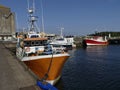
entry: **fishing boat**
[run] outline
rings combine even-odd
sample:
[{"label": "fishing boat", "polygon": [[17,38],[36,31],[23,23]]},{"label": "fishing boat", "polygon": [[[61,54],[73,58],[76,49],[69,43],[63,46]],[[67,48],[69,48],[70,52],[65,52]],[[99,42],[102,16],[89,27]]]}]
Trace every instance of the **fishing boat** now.
[{"label": "fishing boat", "polygon": [[92,45],[108,45],[108,41],[105,36],[105,38],[104,38],[101,36],[89,36],[91,37],[87,37],[85,40],[85,43],[87,46]]},{"label": "fishing boat", "polygon": [[67,49],[71,49],[76,47],[76,45],[74,43],[74,37],[73,36],[69,36],[63,37],[62,30],[65,28],[61,28],[60,32],[61,30],[61,32],[60,36],[55,38],[56,39],[51,40],[50,44],[53,45],[60,45],[66,48]]},{"label": "fishing boat", "polygon": [[35,30],[36,28],[34,23],[36,22],[36,18],[33,13],[34,13],[33,7],[32,9],[29,9],[28,11],[30,15],[29,17],[30,17],[28,21],[30,21],[30,27],[28,33],[25,35],[19,35],[17,42],[16,51],[16,55],[18,59],[25,63],[25,64],[41,81],[45,81],[48,82],[53,85],[60,79],[62,70],[65,63],[69,57],[69,54],[62,49],[61,48],[57,49],[51,45],[47,44],[47,38],[43,37],[42,38],[38,32],[37,34]]}]

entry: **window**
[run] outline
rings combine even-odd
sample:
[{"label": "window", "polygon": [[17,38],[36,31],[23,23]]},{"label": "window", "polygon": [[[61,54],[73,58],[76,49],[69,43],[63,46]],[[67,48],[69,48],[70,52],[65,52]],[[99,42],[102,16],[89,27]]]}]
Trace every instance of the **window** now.
[{"label": "window", "polygon": [[24,44],[24,46],[31,46],[31,45],[30,41],[25,41]]}]

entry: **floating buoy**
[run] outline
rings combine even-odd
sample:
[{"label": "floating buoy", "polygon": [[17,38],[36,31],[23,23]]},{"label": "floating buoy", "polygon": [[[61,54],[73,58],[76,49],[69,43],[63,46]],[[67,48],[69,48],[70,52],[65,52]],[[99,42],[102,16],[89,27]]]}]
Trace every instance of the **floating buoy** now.
[{"label": "floating buoy", "polygon": [[31,51],[30,50],[30,48],[28,47],[24,50],[27,52]]},{"label": "floating buoy", "polygon": [[41,89],[46,90],[58,90],[58,89],[54,87],[54,86],[49,83],[45,83],[45,85],[43,82],[39,81],[37,81],[37,84]]}]

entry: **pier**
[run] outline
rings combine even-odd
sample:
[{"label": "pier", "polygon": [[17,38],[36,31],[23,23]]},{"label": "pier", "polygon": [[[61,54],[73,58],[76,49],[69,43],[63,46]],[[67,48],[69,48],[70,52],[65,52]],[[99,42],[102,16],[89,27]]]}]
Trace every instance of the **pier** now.
[{"label": "pier", "polygon": [[108,39],[109,44],[115,45],[120,44],[120,37],[112,37]]},{"label": "pier", "polygon": [[15,56],[15,54],[11,53],[7,47],[6,47],[5,43],[0,42],[0,74],[1,72],[0,77],[0,90],[41,90],[36,84],[36,82],[37,78],[32,75],[29,70],[25,68],[23,62],[21,62],[18,60],[17,59]]}]

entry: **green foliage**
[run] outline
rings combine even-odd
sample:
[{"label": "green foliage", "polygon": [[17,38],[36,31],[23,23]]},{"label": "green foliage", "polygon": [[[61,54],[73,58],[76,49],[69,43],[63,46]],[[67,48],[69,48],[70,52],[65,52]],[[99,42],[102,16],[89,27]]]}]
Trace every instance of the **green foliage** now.
[{"label": "green foliage", "polygon": [[120,32],[96,32],[93,34],[89,34],[89,36],[109,36],[110,33],[111,37],[120,37]]}]

